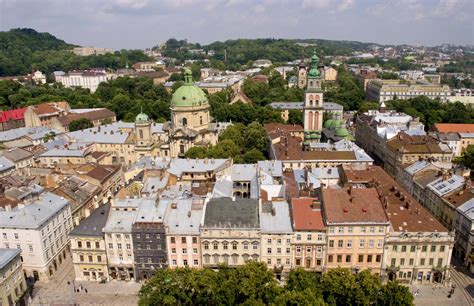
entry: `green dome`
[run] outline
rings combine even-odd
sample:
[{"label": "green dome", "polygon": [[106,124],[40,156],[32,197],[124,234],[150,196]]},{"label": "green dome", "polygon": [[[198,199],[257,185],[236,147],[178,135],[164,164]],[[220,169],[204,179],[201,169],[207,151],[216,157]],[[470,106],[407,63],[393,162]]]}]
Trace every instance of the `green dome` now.
[{"label": "green dome", "polygon": [[345,137],[350,136],[350,135],[346,128],[338,127],[340,128],[337,128],[335,132],[335,136],[341,137]]},{"label": "green dome", "polygon": [[135,119],[135,123],[147,123],[149,122],[149,118],[148,115],[142,112],[138,114]]},{"label": "green dome", "polygon": [[342,121],[333,119],[329,119],[324,122],[323,127],[327,129],[336,129],[341,127],[342,125]]},{"label": "green dome", "polygon": [[193,84],[191,71],[187,68],[185,71],[185,81],[184,85],[178,88],[172,97],[171,102],[172,107],[188,107],[199,106],[208,104],[208,100],[203,90]]},{"label": "green dome", "polygon": [[311,58],[311,67],[308,74],[309,77],[320,77],[320,72],[318,68],[318,60],[319,60],[315,52],[314,52],[312,57]]}]

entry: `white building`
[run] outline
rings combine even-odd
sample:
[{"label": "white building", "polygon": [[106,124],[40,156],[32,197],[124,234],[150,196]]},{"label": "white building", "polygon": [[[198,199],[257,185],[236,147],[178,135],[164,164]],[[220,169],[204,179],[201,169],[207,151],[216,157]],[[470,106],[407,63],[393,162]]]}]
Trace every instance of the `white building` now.
[{"label": "white building", "polygon": [[115,77],[111,74],[107,74],[105,70],[74,70],[67,72],[59,71],[55,71],[54,75],[56,82],[63,84],[67,88],[74,87],[78,87],[85,88],[89,89],[92,93],[96,91],[100,83],[109,81]]},{"label": "white building", "polygon": [[68,251],[68,235],[73,226],[70,209],[69,202],[65,199],[49,192],[44,192],[38,196],[23,202],[16,207],[12,208],[8,206],[0,211],[0,224],[2,233],[1,242],[2,248],[14,248],[21,249],[21,253],[23,264],[23,268],[27,276],[32,277],[36,280],[47,281],[59,268],[61,264],[66,258]]},{"label": "white building", "polygon": [[112,279],[123,280],[135,280],[134,269],[134,262],[132,236],[132,225],[137,216],[140,200],[128,199],[120,200],[116,198],[112,205],[107,222],[104,228],[106,247],[109,269],[109,274]]}]

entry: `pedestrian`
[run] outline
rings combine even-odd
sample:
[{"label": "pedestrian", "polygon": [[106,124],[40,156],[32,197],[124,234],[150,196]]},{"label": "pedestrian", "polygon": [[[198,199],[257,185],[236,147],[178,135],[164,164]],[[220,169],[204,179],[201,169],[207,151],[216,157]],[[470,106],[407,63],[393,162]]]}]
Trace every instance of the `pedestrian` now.
[{"label": "pedestrian", "polygon": [[88,290],[86,289],[84,289],[86,294],[87,292],[88,294]]}]

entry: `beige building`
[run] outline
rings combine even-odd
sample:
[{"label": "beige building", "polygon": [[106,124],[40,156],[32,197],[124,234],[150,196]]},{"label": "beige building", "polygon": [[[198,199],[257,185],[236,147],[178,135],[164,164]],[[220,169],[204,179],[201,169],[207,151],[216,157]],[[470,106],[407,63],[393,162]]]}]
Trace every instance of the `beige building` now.
[{"label": "beige building", "polygon": [[449,86],[445,85],[435,85],[425,82],[417,82],[405,84],[400,82],[400,80],[377,80],[379,79],[369,81],[366,88],[366,96],[367,100],[380,102],[381,103],[385,101],[393,100],[395,97],[399,99],[404,100],[423,95],[433,99],[438,98],[442,101],[446,101],[451,94]]},{"label": "beige building", "polygon": [[384,250],[384,239],[390,228],[390,224],[377,192],[376,188],[356,188],[350,187],[339,189],[323,189],[322,193],[323,209],[326,225],[328,230],[327,237],[328,244],[327,255],[327,268],[341,267],[348,268],[356,273],[361,270],[370,269],[373,274],[381,275],[382,261]]},{"label": "beige building", "polygon": [[109,53],[113,53],[114,51],[115,50],[110,48],[94,47],[76,47],[73,49],[73,53],[80,56],[100,55],[103,55]]},{"label": "beige building", "polygon": [[211,200],[206,204],[205,211],[204,220],[201,226],[201,250],[203,262],[203,267],[216,267],[220,264],[227,264],[231,266],[243,265],[246,261],[251,260],[260,261],[261,248],[260,243],[261,239],[260,234],[260,229],[258,217],[258,199],[237,199],[234,201],[230,198],[216,198]]},{"label": "beige building", "polygon": [[94,210],[92,214],[81,222],[80,224],[71,231],[69,235],[71,243],[71,251],[76,281],[95,281],[108,280],[109,276],[107,262],[106,245],[103,232],[102,230],[106,223],[110,208],[110,204],[106,204]]},{"label": "beige building", "polygon": [[291,250],[292,244],[293,232],[290,215],[290,209],[288,203],[285,201],[272,201],[274,202],[262,203],[260,214],[261,236],[261,256],[260,261],[265,262],[268,268],[273,271],[278,279],[280,279],[288,273],[292,267],[292,254]]},{"label": "beige building", "polygon": [[204,199],[175,199],[171,200],[165,199],[161,199],[160,204],[166,205],[165,224],[166,222],[166,246],[168,257],[168,263],[170,268],[183,267],[199,268],[202,267],[200,225],[203,214]]},{"label": "beige building", "polygon": [[332,67],[325,67],[324,70],[324,81],[336,81],[337,79],[337,74],[338,74],[337,70]]},{"label": "beige building", "polygon": [[342,175],[345,186],[357,186],[356,190],[365,188],[375,189],[380,203],[381,202],[390,223],[388,230],[385,234],[383,257],[381,262],[382,278],[390,280],[399,280],[403,282],[417,284],[425,284],[438,283],[449,284],[450,278],[450,265],[454,242],[454,233],[449,231],[432,216],[392,178],[379,167],[375,166],[356,167],[344,166]]},{"label": "beige building", "polygon": [[22,268],[20,250],[16,249],[0,249],[0,303],[2,305],[20,305],[26,301],[20,301],[24,296],[27,290],[26,282]]},{"label": "beige building", "polygon": [[421,159],[426,159],[430,158],[437,161],[444,162],[451,162],[453,154],[449,146],[430,136],[412,135],[406,134],[405,132],[401,132],[389,140],[386,145],[387,150],[386,150],[384,158],[384,167],[387,172],[393,176],[396,176],[404,164],[410,164]]},{"label": "beige building", "polygon": [[291,241],[292,268],[296,268],[301,267],[307,270],[320,272],[324,271],[327,261],[327,250],[326,229],[322,217],[321,205],[320,201],[314,198],[292,198],[291,203],[294,234]]}]

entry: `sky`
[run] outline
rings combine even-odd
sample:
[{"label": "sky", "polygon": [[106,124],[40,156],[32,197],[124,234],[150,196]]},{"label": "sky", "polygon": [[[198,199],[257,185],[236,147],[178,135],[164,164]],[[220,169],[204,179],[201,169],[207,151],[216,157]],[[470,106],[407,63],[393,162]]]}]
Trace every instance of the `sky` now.
[{"label": "sky", "polygon": [[474,44],[474,0],[0,0],[0,30],[4,31],[19,27],[29,27],[41,32],[48,32],[69,43],[85,46],[107,47],[117,49],[130,49],[147,48],[164,42],[171,37],[206,44],[214,41],[241,38],[315,38],[339,40],[351,40],[387,44],[438,45],[443,43],[462,44]]}]

